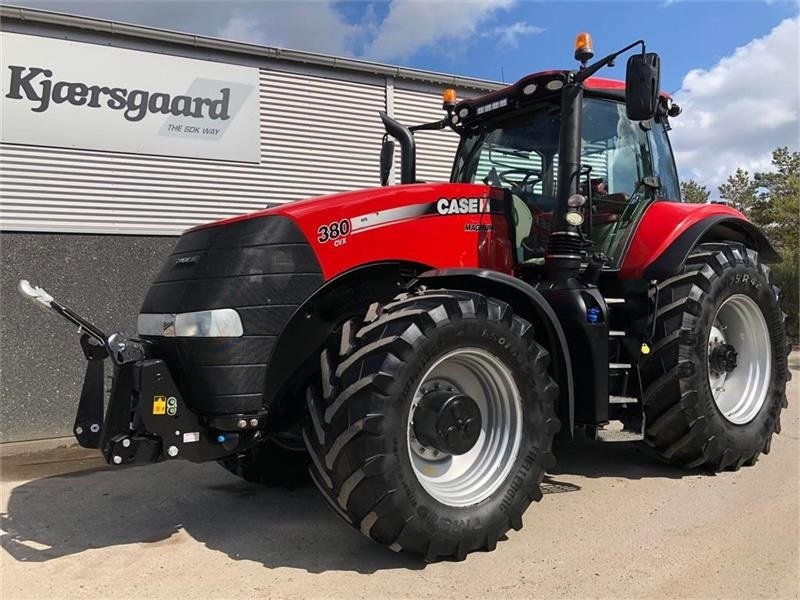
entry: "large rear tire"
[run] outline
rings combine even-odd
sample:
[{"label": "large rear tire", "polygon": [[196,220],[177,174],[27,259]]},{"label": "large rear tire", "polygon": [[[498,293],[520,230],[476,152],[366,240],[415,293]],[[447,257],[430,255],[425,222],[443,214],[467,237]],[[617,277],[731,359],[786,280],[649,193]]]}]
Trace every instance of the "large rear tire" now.
[{"label": "large rear tire", "polygon": [[[373,305],[365,319],[344,323],[338,343],[321,354],[322,386],[309,389],[310,424],[304,432],[312,462],[310,475],[328,501],[343,518],[369,538],[396,551],[405,551],[431,561],[444,558],[463,559],[468,553],[479,549],[492,550],[509,528],[521,529],[522,515],[532,501],[541,500],[540,484],[546,468],[553,467],[552,440],[560,426],[553,409],[559,389],[548,373],[549,354],[537,343],[531,325],[513,313],[508,304],[470,292],[437,290],[406,294],[385,305]],[[442,395],[456,394],[481,415],[474,421],[460,420],[465,436],[475,434],[469,450],[443,450],[442,440],[428,444],[420,433],[427,404]],[[480,423],[480,434],[468,424]]]},{"label": "large rear tire", "polygon": [[658,284],[654,347],[642,369],[646,423],[645,441],[661,459],[673,464],[719,471],[754,464],[760,453],[769,453],[772,435],[780,432],[780,412],[787,404],[785,389],[789,374],[787,362],[788,347],[784,325],[784,316],[778,304],[779,290],[772,285],[769,269],[761,261],[757,252],[735,243],[700,244],[690,255],[682,273]]}]

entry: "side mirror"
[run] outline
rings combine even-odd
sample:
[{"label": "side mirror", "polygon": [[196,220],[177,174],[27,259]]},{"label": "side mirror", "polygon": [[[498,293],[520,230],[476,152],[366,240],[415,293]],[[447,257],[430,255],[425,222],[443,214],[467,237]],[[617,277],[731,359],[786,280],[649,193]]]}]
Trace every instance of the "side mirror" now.
[{"label": "side mirror", "polygon": [[653,118],[657,111],[660,88],[660,57],[654,53],[633,54],[627,61],[625,94],[626,100],[626,112],[629,119],[636,121],[641,121]]},{"label": "side mirror", "polygon": [[392,167],[395,147],[394,141],[390,140],[384,140],[382,144],[380,155],[380,181],[382,186],[387,186]]}]

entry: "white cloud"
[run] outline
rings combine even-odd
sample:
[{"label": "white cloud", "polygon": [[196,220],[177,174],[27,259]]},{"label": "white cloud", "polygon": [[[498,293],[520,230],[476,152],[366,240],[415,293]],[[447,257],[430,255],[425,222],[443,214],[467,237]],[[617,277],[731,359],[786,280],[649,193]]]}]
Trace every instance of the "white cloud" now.
[{"label": "white cloud", "polygon": [[376,28],[374,36],[366,46],[363,53],[366,58],[381,60],[406,60],[422,49],[434,47],[441,45],[448,52],[457,52],[460,46],[469,46],[480,36],[479,31],[481,26],[502,10],[510,8],[514,4],[514,0],[471,1],[453,2],[423,2],[411,0],[393,0],[386,17]]},{"label": "white cloud", "polygon": [[489,32],[483,34],[483,37],[489,38],[495,40],[501,46],[508,49],[514,49],[518,47],[520,38],[524,36],[539,34],[545,31],[543,27],[534,26],[522,21],[511,24],[493,27]]},{"label": "white cloud", "polygon": [[[455,53],[489,35],[481,32],[500,12],[511,7],[517,0],[463,0],[456,2],[440,2],[412,0],[392,0],[383,19],[378,21],[372,4],[363,3],[364,9],[356,23],[348,22],[344,15],[336,10],[334,0],[321,0],[314,2],[267,2],[250,7],[237,9],[218,31],[217,35],[229,39],[333,54],[356,56],[378,61],[405,61],[421,50],[439,47],[446,53]],[[539,33],[541,29],[523,22],[499,25],[490,30],[501,43],[509,47],[516,47],[521,36]]]},{"label": "white cloud", "polygon": [[[498,19],[521,0],[378,0],[353,3],[345,7],[337,0],[236,0],[191,2],[185,0],[10,0],[0,0],[4,2],[189,32],[266,45],[391,62],[404,62],[421,50],[440,49],[443,54],[456,55],[477,44],[488,44],[485,32],[494,30],[509,47],[514,47],[521,36],[535,33],[536,28],[523,22],[504,24]],[[379,20],[376,13],[386,16]]]},{"label": "white cloud", "polygon": [[228,39],[337,55],[352,55],[354,45],[367,28],[369,23],[354,24],[348,23],[340,13],[335,10],[331,1],[319,2],[267,2],[259,4],[249,10],[237,10],[218,31],[216,35]]},{"label": "white cloud", "polygon": [[769,169],[772,149],[781,146],[788,146],[796,151],[800,145],[800,16],[783,21],[767,35],[739,48],[709,69],[693,69],[683,79],[682,87],[675,95],[675,100],[683,109],[684,113],[672,121],[673,128],[672,139],[678,165],[684,178],[693,178],[715,190],[738,166],[751,172]]}]

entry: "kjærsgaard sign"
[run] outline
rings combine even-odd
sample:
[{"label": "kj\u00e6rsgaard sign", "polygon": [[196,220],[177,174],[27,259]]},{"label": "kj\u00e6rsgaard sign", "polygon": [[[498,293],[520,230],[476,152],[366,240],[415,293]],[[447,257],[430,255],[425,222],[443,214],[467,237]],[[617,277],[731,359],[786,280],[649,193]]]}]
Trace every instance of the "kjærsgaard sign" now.
[{"label": "kj\u00e6rsgaard sign", "polygon": [[3,142],[8,143],[250,162],[260,162],[258,69],[84,43],[2,32],[0,39],[2,59],[1,134]]}]

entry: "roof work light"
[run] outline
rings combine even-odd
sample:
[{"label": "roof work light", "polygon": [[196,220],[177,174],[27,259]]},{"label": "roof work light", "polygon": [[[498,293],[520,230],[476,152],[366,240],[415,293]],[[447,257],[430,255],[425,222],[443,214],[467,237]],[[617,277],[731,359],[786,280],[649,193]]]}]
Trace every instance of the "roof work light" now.
[{"label": "roof work light", "polygon": [[576,60],[584,63],[591,59],[594,55],[591,35],[586,32],[581,32],[576,36],[575,45],[575,51],[574,55]]},{"label": "roof work light", "polygon": [[444,90],[442,97],[443,101],[443,108],[448,108],[448,107],[452,109],[455,105],[457,101],[457,94],[455,89],[451,88],[448,88]]}]

